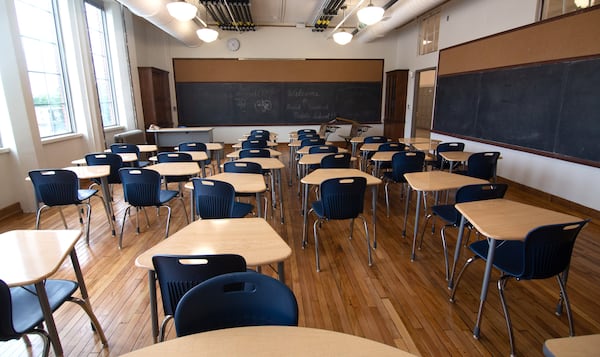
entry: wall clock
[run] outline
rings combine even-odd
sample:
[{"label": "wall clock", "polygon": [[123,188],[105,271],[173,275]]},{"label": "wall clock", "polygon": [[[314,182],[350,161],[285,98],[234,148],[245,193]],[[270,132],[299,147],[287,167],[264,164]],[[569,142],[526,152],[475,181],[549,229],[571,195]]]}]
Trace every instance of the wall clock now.
[{"label": "wall clock", "polygon": [[227,48],[231,51],[235,51],[239,50],[240,46],[240,41],[236,38],[230,38],[227,42]]}]

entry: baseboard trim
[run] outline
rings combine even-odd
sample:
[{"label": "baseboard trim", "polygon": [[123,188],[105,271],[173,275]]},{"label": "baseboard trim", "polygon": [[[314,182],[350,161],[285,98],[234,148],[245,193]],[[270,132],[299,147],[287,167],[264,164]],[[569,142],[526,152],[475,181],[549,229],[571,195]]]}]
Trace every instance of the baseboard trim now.
[{"label": "baseboard trim", "polygon": [[19,202],[15,203],[3,208],[0,208],[0,220],[3,220],[12,216],[23,213],[23,210],[22,210]]}]

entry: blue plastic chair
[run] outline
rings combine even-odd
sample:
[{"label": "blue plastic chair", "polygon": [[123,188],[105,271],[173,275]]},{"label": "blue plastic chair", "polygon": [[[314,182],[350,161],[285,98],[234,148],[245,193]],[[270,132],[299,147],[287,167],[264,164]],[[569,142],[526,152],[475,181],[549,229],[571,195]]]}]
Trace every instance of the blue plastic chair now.
[{"label": "blue plastic chair", "polygon": [[[405,173],[418,172],[423,171],[424,166],[425,154],[419,151],[415,152],[401,151],[392,156],[391,171],[384,172],[383,177],[385,183],[384,187],[386,200],[386,209],[387,217],[389,217],[389,183],[402,183],[406,191],[408,190],[406,183],[407,182],[404,176]],[[408,191],[406,195],[408,201]]]},{"label": "blue plastic chair", "polygon": [[300,148],[307,146],[314,146],[321,145],[325,145],[325,139],[323,139],[318,137],[315,137],[311,138],[306,138],[301,140],[300,144]]},{"label": "blue plastic chair", "polygon": [[[118,244],[120,250],[122,247],[122,242],[126,219],[132,207],[136,207],[136,222],[137,233],[140,233],[139,222],[139,209],[146,207],[155,207],[159,209],[166,206],[168,213],[166,222],[165,239],[169,234],[169,230],[171,215],[171,208],[167,203],[178,195],[178,191],[161,189],[161,177],[159,173],[155,171],[147,169],[131,168],[122,168],[119,171],[123,187],[124,199],[129,205],[125,210],[123,217],[122,227]],[[147,224],[149,227],[149,219],[147,214],[144,210],[146,217]],[[182,199],[182,203],[185,211],[185,204]]]},{"label": "blue plastic chair", "polygon": [[[419,249],[421,248],[425,231],[429,220],[433,216],[440,217],[446,224],[441,229],[441,237],[445,262],[446,281],[449,279],[449,268],[447,247],[445,231],[446,227],[459,227],[462,216],[459,211],[455,208],[455,204],[474,201],[503,198],[508,188],[508,184],[475,184],[473,185],[467,185],[459,188],[456,193],[455,202],[451,204],[437,205],[431,207],[431,213],[426,216],[426,218],[420,240]],[[469,224],[468,228],[471,228]]]},{"label": "blue plastic chair", "polygon": [[248,136],[246,140],[260,140],[269,141],[270,137],[270,135],[269,134],[255,133],[257,134],[252,134]]},{"label": "blue plastic chair", "polygon": [[187,142],[183,143],[178,144],[178,150],[182,152],[191,151],[205,152],[209,158],[205,160],[203,164],[210,169],[212,175],[214,171],[213,172],[212,161],[210,155],[210,153],[207,148],[206,144],[201,142]]},{"label": "blue plastic chair", "polygon": [[263,129],[254,129],[250,131],[250,135],[255,135],[257,134],[266,135],[268,139],[270,136],[270,131]]},{"label": "blue plastic chair", "polygon": [[[93,153],[85,155],[85,159],[87,166],[104,165],[110,165],[110,173],[107,178],[109,185],[120,184],[121,182],[119,175],[118,170],[124,166],[121,156],[117,154],[111,153],[101,152],[103,153]],[[100,179],[91,179],[94,184],[99,185],[101,184]]]},{"label": "blue plastic chair", "polygon": [[364,143],[384,143],[388,142],[388,138],[384,136],[369,136],[364,138]]},{"label": "blue plastic chair", "polygon": [[236,194],[233,186],[226,182],[215,180],[200,178],[194,178],[192,181],[194,188],[194,194],[196,214],[203,219],[240,218],[242,218],[251,212],[254,207],[250,204],[235,201]]},{"label": "blue plastic chair", "polygon": [[242,149],[254,149],[267,148],[267,140],[246,140],[242,142]]},{"label": "blue plastic chair", "polygon": [[317,131],[314,129],[300,129],[296,131],[296,134],[299,136],[305,134],[317,134]]},{"label": "blue plastic chair", "polygon": [[[569,326],[569,336],[575,336],[571,310],[566,288],[566,281],[573,249],[577,236],[588,220],[578,222],[541,226],[530,231],[523,241],[497,241],[492,265],[502,273],[497,285],[507,325],[511,352],[511,356],[515,356],[514,339],[511,322],[504,292],[508,279],[513,278],[518,281],[550,278],[556,276],[560,291],[560,302],[561,310],[563,300],[566,309]],[[451,294],[451,301],[454,301],[455,293],[461,278],[466,268],[474,261],[478,259],[487,260],[489,244],[487,240],[480,240],[468,245],[474,256],[468,259],[459,274]]]},{"label": "blue plastic chair", "polygon": [[[249,173],[266,175],[270,174],[270,170],[263,170],[261,165],[253,162],[235,161],[227,162],[223,165],[223,172],[242,173]],[[267,217],[268,203],[268,195],[264,195],[264,207],[265,217]],[[236,197],[255,197],[255,194],[251,193],[236,193]]]},{"label": "blue plastic chair", "polygon": [[[368,250],[368,265],[372,266],[371,246],[367,224],[366,220],[362,214],[364,205],[364,198],[366,187],[366,179],[363,177],[349,177],[345,178],[339,178],[329,179],[322,182],[319,189],[320,193],[320,200],[313,202],[311,210],[317,217],[314,223],[313,228],[315,242],[316,268],[318,273],[320,270],[317,227],[324,221],[329,220],[343,220],[350,219],[350,239],[352,239],[354,220],[358,217],[362,219],[365,231]],[[307,242],[303,242],[304,247]]]},{"label": "blue plastic chair", "polygon": [[336,153],[340,150],[337,146],[333,145],[319,145],[317,146],[311,146],[309,149],[309,154],[322,153]]},{"label": "blue plastic chair", "polygon": [[[29,176],[33,184],[36,201],[43,204],[37,207],[35,229],[39,229],[41,214],[44,209],[51,207],[58,207],[65,229],[69,229],[61,208],[62,206],[75,205],[79,216],[80,223],[83,223],[80,210],[80,205],[84,205],[87,208],[86,213],[85,225],[86,243],[89,244],[89,237],[91,210],[90,198],[96,195],[99,190],[93,189],[80,189],[80,184],[77,175],[72,171],[61,169],[48,169],[44,170],[33,170],[29,172]],[[104,205],[104,198],[97,196],[102,200]]]},{"label": "blue plastic chair", "polygon": [[113,144],[109,147],[112,153],[133,153],[137,155],[138,160],[127,164],[126,166],[137,167],[139,168],[148,166],[150,163],[147,161],[139,161],[140,155],[140,150],[136,144],[124,143],[118,144]]},{"label": "blue plastic chair", "polygon": [[351,153],[334,153],[336,154],[325,155],[321,160],[320,164],[320,168],[326,169],[331,168],[349,168],[351,161]]},{"label": "blue plastic chair", "polygon": [[[162,152],[157,154],[157,159],[158,163],[173,162],[193,162],[192,157],[189,153],[177,152]],[[181,176],[164,176],[165,189],[168,189],[168,183],[178,183],[178,189],[181,197],[183,197],[183,189],[182,184],[189,181],[193,177],[189,175],[185,175]]]},{"label": "blue plastic chair", "polygon": [[[387,152],[394,152],[405,151],[407,148],[407,146],[401,143],[397,142],[386,142],[379,146],[378,151]],[[391,169],[391,162],[381,162],[379,165],[379,170],[387,170]],[[373,165],[372,161],[370,165]]]},{"label": "blue plastic chair", "polygon": [[[441,152],[456,151],[464,151],[465,144],[461,142],[443,142],[438,145],[436,149],[436,157],[435,161],[429,163],[432,167],[440,170],[449,169],[450,165],[448,162],[446,162],[440,154]],[[458,166],[458,161],[453,165]]]},{"label": "blue plastic chair", "polygon": [[[50,345],[50,336],[43,328],[44,316],[38,298],[35,286],[31,285],[20,286],[11,288],[2,280],[0,280],[0,341],[7,341],[20,338],[30,334],[36,334],[43,338],[43,356],[48,356]],[[49,279],[44,284],[51,311],[55,311],[66,301],[74,302],[84,310],[92,322],[94,330],[98,331],[103,344],[106,345],[106,339],[99,323],[92,311],[88,309],[84,301],[71,295],[78,290],[78,283],[73,281]]]},{"label": "blue plastic chair", "polygon": [[159,342],[164,341],[165,329],[167,323],[173,318],[177,306],[182,297],[191,289],[198,284],[211,278],[222,274],[236,272],[242,272],[246,271],[246,261],[242,256],[234,254],[219,254],[215,255],[156,255],[151,257],[161,293],[164,313],[165,316],[161,324],[159,332]]},{"label": "blue plastic chair", "polygon": [[184,295],[177,306],[174,317],[176,332],[178,337],[211,330],[248,326],[276,325],[291,326],[298,326],[298,308],[296,299],[292,291],[283,283],[271,277],[254,272],[237,272],[220,275],[209,279],[195,286]]},{"label": "blue plastic chair", "polygon": [[267,149],[241,149],[239,153],[239,158],[258,157],[268,158],[271,157],[270,151]]},{"label": "blue plastic chair", "polygon": [[459,171],[455,171],[457,173],[473,177],[495,182],[496,176],[496,172],[497,162],[500,156],[500,152],[479,152],[471,155],[467,162],[467,170]]}]

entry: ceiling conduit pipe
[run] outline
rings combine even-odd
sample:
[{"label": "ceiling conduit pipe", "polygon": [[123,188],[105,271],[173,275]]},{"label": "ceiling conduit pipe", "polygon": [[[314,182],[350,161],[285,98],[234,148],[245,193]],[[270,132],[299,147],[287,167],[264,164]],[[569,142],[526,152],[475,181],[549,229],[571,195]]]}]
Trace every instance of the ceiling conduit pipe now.
[{"label": "ceiling conduit pipe", "polygon": [[165,0],[116,0],[126,7],[134,14],[141,17],[189,47],[198,47],[204,42],[198,38],[196,31],[202,27],[195,21],[179,21],[173,18],[168,12],[166,7],[166,3],[171,1]]},{"label": "ceiling conduit pipe", "polygon": [[389,32],[413,20],[417,17],[447,1],[448,0],[398,0],[384,15],[384,17],[389,17],[389,20],[381,21],[358,32],[357,40],[361,42],[370,42],[378,38],[382,37]]}]

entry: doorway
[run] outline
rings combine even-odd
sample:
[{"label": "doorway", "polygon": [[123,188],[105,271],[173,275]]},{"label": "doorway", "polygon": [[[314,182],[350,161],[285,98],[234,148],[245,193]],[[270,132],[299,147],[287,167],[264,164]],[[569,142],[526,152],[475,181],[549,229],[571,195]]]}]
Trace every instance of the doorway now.
[{"label": "doorway", "polygon": [[436,72],[435,68],[416,71],[415,82],[414,110],[413,114],[412,137],[424,137],[429,138],[432,125],[435,86]]}]

